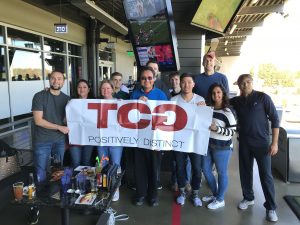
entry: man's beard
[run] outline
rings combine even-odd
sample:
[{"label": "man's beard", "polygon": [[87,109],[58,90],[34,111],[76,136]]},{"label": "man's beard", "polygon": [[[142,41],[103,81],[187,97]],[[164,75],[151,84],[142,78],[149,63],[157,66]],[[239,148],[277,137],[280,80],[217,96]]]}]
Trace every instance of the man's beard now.
[{"label": "man's beard", "polygon": [[57,91],[61,89],[63,87],[60,86],[56,88],[52,85],[50,85],[50,89],[55,90]]}]

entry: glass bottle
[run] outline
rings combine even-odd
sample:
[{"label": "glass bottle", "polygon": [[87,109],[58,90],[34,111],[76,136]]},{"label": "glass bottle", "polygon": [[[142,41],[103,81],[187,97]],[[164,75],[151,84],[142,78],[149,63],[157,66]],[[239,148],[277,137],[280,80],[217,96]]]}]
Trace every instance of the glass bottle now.
[{"label": "glass bottle", "polygon": [[35,186],[33,173],[29,173],[28,189],[28,199],[33,199],[35,197],[36,193],[36,188]]}]

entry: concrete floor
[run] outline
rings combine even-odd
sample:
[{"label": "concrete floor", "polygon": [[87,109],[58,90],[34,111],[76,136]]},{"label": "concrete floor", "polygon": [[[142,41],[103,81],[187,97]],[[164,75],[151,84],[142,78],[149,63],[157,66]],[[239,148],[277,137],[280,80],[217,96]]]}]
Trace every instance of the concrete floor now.
[{"label": "concrete floor", "polygon": [[[129,215],[129,220],[116,222],[116,224],[133,225],[200,225],[254,225],[273,224],[265,220],[265,210],[263,206],[264,198],[260,185],[257,169],[255,167],[255,175],[254,188],[256,196],[255,205],[243,211],[237,209],[237,204],[242,197],[239,180],[237,154],[236,151],[231,159],[229,171],[229,187],[225,199],[226,205],[224,208],[214,211],[210,211],[205,207],[195,208],[188,200],[182,208],[174,204],[175,195],[170,190],[170,186],[169,181],[170,173],[166,172],[162,173],[163,190],[159,192],[160,204],[158,207],[154,208],[146,204],[139,207],[133,205],[131,201],[134,191],[124,187],[120,187],[120,199],[117,203],[112,203],[111,207],[117,211],[117,214],[124,213]],[[274,172],[276,195],[278,207],[277,211],[279,218],[277,225],[299,225],[300,222],[284,201],[283,196],[287,194],[294,195],[300,195],[300,183],[285,183],[278,178]],[[25,216],[26,208],[12,205],[8,205],[7,207],[0,211],[0,225],[17,225],[26,224]],[[44,225],[53,225],[60,224],[60,209],[52,208],[41,208],[39,224]],[[96,225],[99,216],[92,215],[86,216],[72,212],[70,223],[72,225]],[[200,193],[201,197],[209,193],[204,180]],[[175,216],[172,212],[177,212]]]}]

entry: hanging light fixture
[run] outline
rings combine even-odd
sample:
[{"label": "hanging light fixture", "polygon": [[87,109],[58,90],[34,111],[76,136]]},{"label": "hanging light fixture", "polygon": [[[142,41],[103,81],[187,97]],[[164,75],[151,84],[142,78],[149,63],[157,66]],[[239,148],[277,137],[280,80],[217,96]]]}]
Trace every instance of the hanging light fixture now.
[{"label": "hanging light fixture", "polygon": [[232,26],[230,31],[229,34],[232,34],[237,27],[237,24],[233,24],[233,26]]},{"label": "hanging light fixture", "polygon": [[60,0],[59,5],[60,16],[60,20],[59,23],[55,23],[54,26],[55,30],[54,28],[55,33],[68,33],[68,28],[66,23],[62,23],[61,21],[62,17],[62,7],[61,0]]}]

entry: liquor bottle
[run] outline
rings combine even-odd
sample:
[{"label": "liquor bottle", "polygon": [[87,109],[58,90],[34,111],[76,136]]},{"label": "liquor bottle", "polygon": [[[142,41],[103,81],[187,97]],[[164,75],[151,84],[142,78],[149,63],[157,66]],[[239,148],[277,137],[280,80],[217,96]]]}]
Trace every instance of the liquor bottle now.
[{"label": "liquor bottle", "polygon": [[98,188],[102,186],[102,178],[101,173],[102,169],[100,165],[98,164],[96,164],[95,169],[96,178],[97,182],[97,186]]},{"label": "liquor bottle", "polygon": [[102,184],[103,188],[107,188],[107,175],[105,174],[103,174]]},{"label": "liquor bottle", "polygon": [[28,188],[28,199],[31,199],[35,197],[36,195],[36,188],[35,186],[33,173],[29,173]]}]

